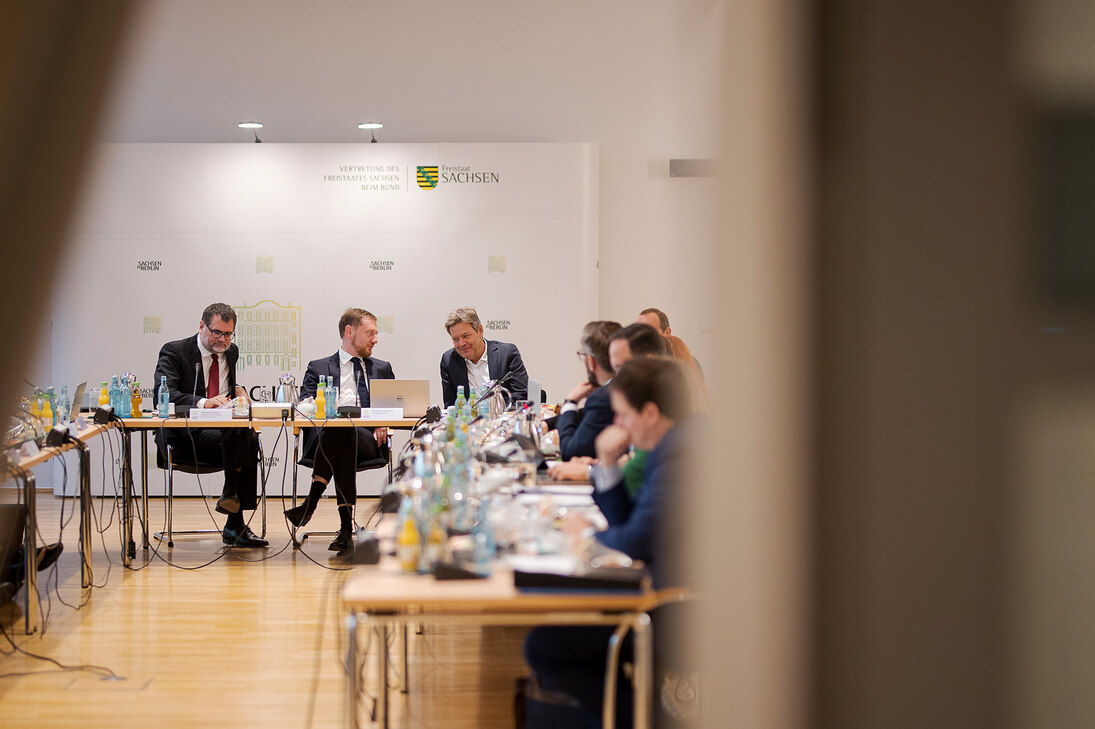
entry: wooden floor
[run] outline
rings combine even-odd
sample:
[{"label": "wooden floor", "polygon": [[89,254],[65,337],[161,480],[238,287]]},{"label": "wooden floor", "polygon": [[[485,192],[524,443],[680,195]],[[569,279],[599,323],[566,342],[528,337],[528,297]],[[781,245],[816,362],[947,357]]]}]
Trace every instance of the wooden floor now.
[{"label": "wooden floor", "polygon": [[[67,523],[62,534],[65,550],[56,567],[39,574],[46,618],[44,634],[26,636],[18,605],[0,607],[0,624],[19,649],[0,636],[0,724],[4,727],[196,727],[202,725],[264,727],[345,727],[345,680],[340,660],[343,637],[338,597],[342,580],[350,573],[332,560],[327,537],[308,538],[302,551],[293,551],[278,501],[271,501],[268,532],[271,547],[264,550],[225,550],[217,534],[177,538],[174,548],[139,549],[131,571],[121,567],[119,533],[112,500],[95,499],[95,510],[102,513],[102,534],[95,533],[94,590],[80,590],[77,519]],[[410,636],[410,694],[392,693],[392,727],[450,728],[513,727],[512,692],[515,678],[527,673],[520,651],[524,630],[512,628],[447,628]],[[74,503],[42,492],[38,495],[39,529],[45,542],[57,541],[62,517],[69,519]],[[175,528],[208,528],[214,525],[201,498],[176,500]],[[331,529],[338,525],[333,500],[323,500],[309,529]],[[22,651],[47,656],[67,666],[88,665],[95,669],[61,671],[50,663],[28,657]],[[150,504],[153,531],[163,526],[163,499]],[[361,500],[358,520],[366,518],[376,502]],[[0,502],[14,502],[14,491],[5,491]]]}]

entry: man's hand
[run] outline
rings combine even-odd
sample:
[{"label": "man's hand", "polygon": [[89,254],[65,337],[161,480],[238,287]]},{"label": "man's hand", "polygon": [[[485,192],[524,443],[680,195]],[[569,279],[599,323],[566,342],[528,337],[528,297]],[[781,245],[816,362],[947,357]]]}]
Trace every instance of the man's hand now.
[{"label": "man's hand", "polygon": [[385,442],[388,436],[388,427],[378,427],[373,430],[375,440],[379,445]]},{"label": "man's hand", "polygon": [[597,462],[595,459],[588,457],[574,457],[570,461],[553,464],[548,469],[548,474],[552,479],[561,480],[587,481],[589,473],[589,466]]},{"label": "man's hand", "polygon": [[631,441],[629,434],[620,426],[613,424],[604,429],[597,437],[595,443],[595,448],[600,461],[607,464],[616,463],[621,456],[628,451]]},{"label": "man's hand", "polygon": [[229,401],[228,397],[224,395],[219,395],[215,397],[206,399],[203,408],[210,408],[221,407],[227,404]]},{"label": "man's hand", "polygon": [[593,525],[591,521],[581,514],[574,511],[570,511],[563,517],[562,526],[562,530],[569,539],[576,540],[581,537],[583,532]]},{"label": "man's hand", "polygon": [[587,397],[596,388],[588,381],[584,381],[575,387],[568,395],[566,399],[571,400],[577,403]]},{"label": "man's hand", "polygon": [[246,390],[241,386],[237,385],[235,393],[236,397],[242,397],[246,402],[251,402]]}]

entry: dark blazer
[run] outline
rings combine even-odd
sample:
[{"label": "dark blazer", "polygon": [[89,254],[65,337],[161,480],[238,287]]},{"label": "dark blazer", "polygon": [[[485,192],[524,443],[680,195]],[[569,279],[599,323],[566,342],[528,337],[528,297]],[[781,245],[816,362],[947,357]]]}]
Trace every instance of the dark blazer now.
[{"label": "dark blazer", "polygon": [[586,399],[584,407],[576,411],[569,411],[559,415],[556,424],[559,435],[560,459],[565,460],[578,456],[596,457],[595,440],[602,430],[612,424],[614,417],[608,388],[602,385],[592,392]]},{"label": "dark blazer", "polygon": [[[199,400],[205,398],[206,389],[204,373],[201,367],[201,354],[195,334],[187,338],[166,343],[160,350],[154,376],[153,391],[158,391],[162,377],[166,375],[170,401],[179,406],[195,406]],[[221,393],[233,397],[237,385],[236,376],[236,367],[240,354],[237,346],[233,343],[225,353],[228,364],[228,373],[229,393]]]},{"label": "dark blazer", "polygon": [[[341,363],[339,354],[337,350],[333,355],[308,362],[300,393],[301,399],[315,396],[320,376],[341,378]],[[389,362],[371,357],[363,358],[363,366],[369,380],[380,379],[395,379],[394,370]],[[304,430],[303,458],[313,458],[318,436],[315,428],[308,428]],[[372,393],[370,389],[364,402],[360,403],[362,407],[370,407],[371,399],[368,395]]]},{"label": "dark blazer", "polygon": [[676,556],[668,552],[680,547],[671,543],[681,532],[679,525],[672,523],[676,513],[683,510],[673,502],[679,502],[685,458],[685,427],[679,424],[670,430],[650,453],[644,470],[642,484],[634,500],[630,497],[624,481],[605,491],[594,490],[593,498],[609,523],[608,529],[596,534],[596,538],[608,547],[624,552],[633,559],[640,559],[652,567],[656,588],[671,586],[679,581],[679,569],[673,564]]},{"label": "dark blazer", "polygon": [[[496,381],[510,372],[514,375],[503,386],[510,392],[514,400],[527,399],[528,376],[518,348],[514,344],[490,340],[486,340],[489,378]],[[466,396],[470,395],[466,360],[458,354],[454,348],[450,348],[441,358],[440,366],[443,397],[445,408],[455,404],[458,386],[464,387]]]}]

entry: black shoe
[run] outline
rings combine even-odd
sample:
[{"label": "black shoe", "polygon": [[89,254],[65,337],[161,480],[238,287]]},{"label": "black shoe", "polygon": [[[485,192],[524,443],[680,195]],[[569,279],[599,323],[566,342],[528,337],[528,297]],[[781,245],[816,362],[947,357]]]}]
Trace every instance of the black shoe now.
[{"label": "black shoe", "polygon": [[328,548],[330,551],[343,552],[353,548],[353,539],[351,533],[345,530],[340,530],[337,534],[335,538],[330,544]]},{"label": "black shoe", "polygon": [[292,525],[297,528],[305,526],[310,520],[315,511],[316,505],[311,502],[306,500],[300,504],[284,511],[285,516]]},{"label": "black shoe", "polygon": [[215,509],[218,512],[224,514],[234,514],[240,512],[240,505],[238,500],[235,495],[230,492],[225,492],[218,500]]},{"label": "black shoe", "polygon": [[222,539],[225,545],[232,547],[249,548],[259,548],[268,546],[267,540],[260,538],[247,526],[243,526],[241,530],[237,530],[225,527],[222,532]]},{"label": "black shoe", "polygon": [[41,547],[37,551],[37,570],[42,571],[48,568],[55,563],[60,555],[63,551],[63,544],[58,542]]}]

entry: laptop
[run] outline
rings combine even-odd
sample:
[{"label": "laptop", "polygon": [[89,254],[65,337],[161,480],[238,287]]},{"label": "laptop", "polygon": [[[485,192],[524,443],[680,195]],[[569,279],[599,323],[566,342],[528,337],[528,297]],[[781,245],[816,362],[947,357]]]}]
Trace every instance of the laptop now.
[{"label": "laptop", "polygon": [[69,417],[69,422],[74,422],[77,418],[81,410],[84,396],[87,385],[86,380],[77,386],[74,396],[72,400],[72,405]]},{"label": "laptop", "polygon": [[424,416],[429,405],[430,387],[430,380],[371,379],[369,383],[371,408],[403,408],[404,417],[411,418],[419,418]]},{"label": "laptop", "polygon": [[540,405],[542,404],[542,386],[540,382],[533,379],[529,378],[527,383],[528,387],[527,398],[530,404],[532,411],[538,413]]}]

